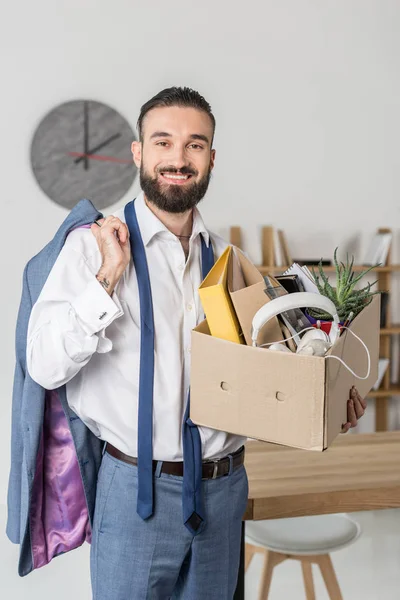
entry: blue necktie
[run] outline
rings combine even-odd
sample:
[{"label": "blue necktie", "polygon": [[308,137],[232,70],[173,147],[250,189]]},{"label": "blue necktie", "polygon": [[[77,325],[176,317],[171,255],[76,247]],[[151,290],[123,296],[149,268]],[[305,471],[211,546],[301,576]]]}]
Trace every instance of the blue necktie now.
[{"label": "blue necktie", "polygon": [[[183,446],[184,469],[183,482],[183,515],[184,523],[188,530],[194,535],[198,534],[201,523],[205,520],[205,512],[202,488],[202,453],[201,440],[198,428],[189,418],[190,410],[190,393],[189,391],[186,409],[184,417],[182,434]],[[202,237],[202,276],[204,280],[214,264],[214,257],[211,240],[208,249]]]},{"label": "blue necktie", "polygon": [[145,520],[153,514],[153,471],[152,467],[153,453],[153,442],[152,438],[153,420],[154,357],[154,322],[152,298],[149,274],[145,250],[135,210],[134,200],[125,206],[125,218],[130,234],[130,241],[132,257],[136,272],[139,292],[140,310],[140,329],[141,333],[140,356],[138,424],[138,487],[137,512]]},{"label": "blue necktie", "polygon": [[[134,200],[125,206],[125,218],[129,231],[132,257],[136,272],[139,290],[141,335],[140,354],[138,426],[138,487],[137,512],[141,518],[148,519],[153,513],[153,407],[154,373],[154,317],[150,281],[145,250],[135,210]],[[195,535],[204,519],[204,506],[201,487],[202,471],[202,458],[201,441],[198,429],[189,419],[190,401],[189,396],[186,408],[182,432],[183,440],[184,473],[183,482],[183,506],[184,524]],[[211,242],[208,248],[201,236],[202,252],[202,274],[204,279],[215,262]]]}]

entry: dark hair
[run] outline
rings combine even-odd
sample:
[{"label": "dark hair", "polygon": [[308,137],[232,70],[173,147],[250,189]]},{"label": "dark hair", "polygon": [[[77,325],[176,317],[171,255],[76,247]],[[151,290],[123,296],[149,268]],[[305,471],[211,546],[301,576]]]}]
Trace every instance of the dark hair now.
[{"label": "dark hair", "polygon": [[215,118],[212,112],[210,104],[196,91],[188,87],[171,87],[161,91],[142,106],[137,125],[140,140],[142,141],[143,129],[143,120],[146,114],[151,110],[157,107],[169,107],[173,106],[190,107],[195,108],[204,112],[210,117],[212,124],[214,134],[215,128]]}]

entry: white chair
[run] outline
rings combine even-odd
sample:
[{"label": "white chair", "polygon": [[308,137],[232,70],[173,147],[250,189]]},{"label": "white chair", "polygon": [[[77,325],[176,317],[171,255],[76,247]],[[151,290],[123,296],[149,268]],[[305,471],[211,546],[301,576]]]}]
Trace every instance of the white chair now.
[{"label": "white chair", "polygon": [[307,600],[315,600],[315,594],[312,573],[312,564],[318,564],[331,600],[342,600],[342,596],[330,556],[331,552],[341,549],[355,542],[361,533],[361,526],[345,514],[326,515],[272,520],[264,521],[246,521],[245,569],[247,569],[255,553],[261,553],[265,556],[259,593],[259,600],[267,600],[269,592],[274,567],[288,559],[299,560],[301,563]]}]

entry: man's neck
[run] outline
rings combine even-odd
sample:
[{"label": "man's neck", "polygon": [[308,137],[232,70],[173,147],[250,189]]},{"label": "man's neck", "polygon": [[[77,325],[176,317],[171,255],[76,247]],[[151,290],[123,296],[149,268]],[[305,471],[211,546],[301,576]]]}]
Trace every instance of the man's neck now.
[{"label": "man's neck", "polygon": [[181,236],[188,237],[191,235],[193,223],[193,209],[179,214],[167,212],[160,209],[152,203],[145,197],[144,198],[147,206],[165,226],[170,231],[175,235],[179,237]]}]

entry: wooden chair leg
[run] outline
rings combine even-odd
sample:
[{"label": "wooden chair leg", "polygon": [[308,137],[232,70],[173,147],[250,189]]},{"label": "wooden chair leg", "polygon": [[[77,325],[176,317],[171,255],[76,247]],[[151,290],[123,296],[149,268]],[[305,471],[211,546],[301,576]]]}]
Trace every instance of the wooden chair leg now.
[{"label": "wooden chair leg", "polygon": [[319,557],[318,562],[321,572],[323,578],[327,589],[330,600],[343,600],[343,598],[340,589],[333,566],[330,556],[327,554]]},{"label": "wooden chair leg", "polygon": [[245,546],[245,572],[246,572],[255,553],[256,553],[256,549],[253,545],[246,543]]},{"label": "wooden chair leg", "polygon": [[269,594],[272,577],[273,570],[277,562],[281,562],[281,555],[272,551],[264,550],[264,561],[261,579],[258,600],[267,600]]},{"label": "wooden chair leg", "polygon": [[306,597],[307,600],[316,600],[315,596],[315,592],[313,580],[312,569],[312,564],[306,560],[302,560],[301,563],[302,570],[304,582]]}]

